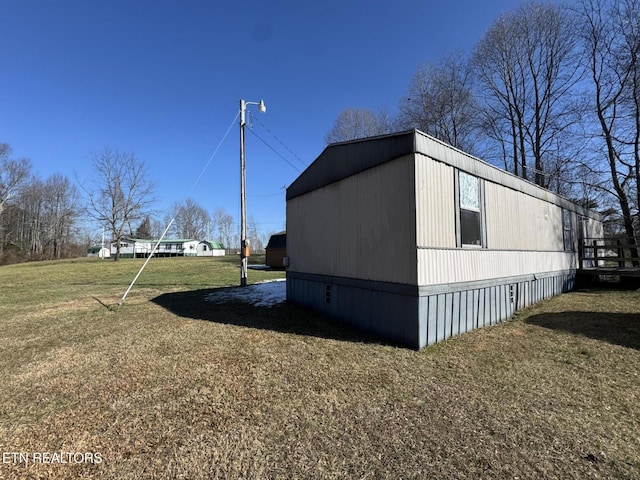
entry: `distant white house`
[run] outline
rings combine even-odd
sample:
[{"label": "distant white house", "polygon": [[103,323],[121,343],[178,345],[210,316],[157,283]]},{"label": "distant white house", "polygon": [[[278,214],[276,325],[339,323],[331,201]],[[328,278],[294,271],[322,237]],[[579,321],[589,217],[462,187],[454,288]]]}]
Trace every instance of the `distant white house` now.
[{"label": "distant white house", "polygon": [[[161,257],[194,256],[223,256],[225,252],[224,246],[218,242],[202,241],[191,239],[163,239],[159,243],[154,256]],[[120,258],[144,258],[149,256],[158,242],[157,240],[149,239],[142,239],[124,238],[120,243]],[[116,242],[112,242],[111,247],[111,255],[115,255],[116,251]]]}]

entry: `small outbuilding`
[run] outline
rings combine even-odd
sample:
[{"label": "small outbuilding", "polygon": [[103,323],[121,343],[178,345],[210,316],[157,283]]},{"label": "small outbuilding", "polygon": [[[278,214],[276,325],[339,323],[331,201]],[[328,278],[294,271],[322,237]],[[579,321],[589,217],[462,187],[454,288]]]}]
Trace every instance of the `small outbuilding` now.
[{"label": "small outbuilding", "polygon": [[265,261],[266,265],[272,268],[285,268],[286,246],[286,232],[284,231],[271,235],[271,236],[265,250],[266,250],[266,257]]},{"label": "small outbuilding", "polygon": [[287,301],[312,308],[402,345],[418,349],[467,331],[506,320],[516,311],[538,301],[574,288],[578,264],[577,247],[579,238],[602,238],[602,224],[600,215],[416,130],[330,145],[287,189]]},{"label": "small outbuilding", "polygon": [[225,250],[224,245],[218,242],[208,241],[200,241],[197,246],[197,256],[225,256]]}]

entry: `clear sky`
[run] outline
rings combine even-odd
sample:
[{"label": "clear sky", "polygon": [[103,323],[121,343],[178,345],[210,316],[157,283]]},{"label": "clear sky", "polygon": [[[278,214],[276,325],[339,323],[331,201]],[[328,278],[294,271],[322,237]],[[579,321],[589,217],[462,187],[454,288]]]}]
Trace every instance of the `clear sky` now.
[{"label": "clear sky", "polygon": [[[253,105],[246,138],[248,210],[264,233],[281,230],[285,223],[285,188],[325,149],[324,138],[341,110],[351,107],[375,110],[385,107],[393,114],[417,67],[453,50],[470,51],[498,15],[519,5],[517,0],[393,0],[326,0],[314,2],[302,0],[221,1],[189,0],[0,0],[0,141],[11,144],[14,157],[30,157],[36,174],[44,178],[59,172],[74,181],[90,176],[89,156],[107,147],[135,154],[147,164],[150,179],[155,183],[159,211],[189,195],[210,212],[220,207],[239,219],[239,130],[236,118],[240,99],[265,102],[268,111],[261,115]],[[231,125],[231,130],[196,186],[196,181]]]}]

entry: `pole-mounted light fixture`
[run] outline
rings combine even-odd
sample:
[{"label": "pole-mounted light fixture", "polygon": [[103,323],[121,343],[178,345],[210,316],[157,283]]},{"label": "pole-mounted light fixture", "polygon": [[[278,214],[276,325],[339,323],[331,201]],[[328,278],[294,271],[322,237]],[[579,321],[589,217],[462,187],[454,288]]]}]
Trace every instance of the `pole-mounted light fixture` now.
[{"label": "pole-mounted light fixture", "polygon": [[264,101],[256,102],[247,102],[241,99],[240,102],[240,176],[241,216],[241,269],[240,286],[247,286],[247,269],[248,257],[250,253],[246,235],[246,184],[245,151],[245,135],[244,131],[245,123],[245,113],[247,105],[258,105],[258,108],[261,113],[266,113],[266,107]]}]

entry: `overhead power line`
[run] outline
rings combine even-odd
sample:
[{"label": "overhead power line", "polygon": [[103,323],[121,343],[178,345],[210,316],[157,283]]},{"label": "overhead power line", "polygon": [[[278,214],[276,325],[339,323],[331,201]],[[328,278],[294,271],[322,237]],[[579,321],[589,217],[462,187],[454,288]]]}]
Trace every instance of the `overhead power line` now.
[{"label": "overhead power line", "polygon": [[196,187],[207,169],[228,135],[235,123],[239,115],[239,111],[233,119],[222,138],[214,151],[205,165],[197,178],[192,186],[192,187],[187,196],[187,198],[191,195],[193,191]]},{"label": "overhead power line", "polygon": [[268,128],[255,116],[251,114],[252,121],[254,120],[263,128],[284,148],[302,165],[306,168],[309,165],[305,162],[294,152]]},{"label": "overhead power line", "polygon": [[265,140],[256,133],[253,129],[249,129],[250,132],[270,149],[283,160],[293,168],[301,174],[301,170],[295,165],[291,162],[279,152]]}]

